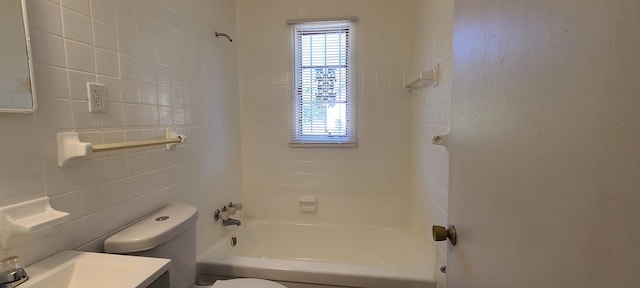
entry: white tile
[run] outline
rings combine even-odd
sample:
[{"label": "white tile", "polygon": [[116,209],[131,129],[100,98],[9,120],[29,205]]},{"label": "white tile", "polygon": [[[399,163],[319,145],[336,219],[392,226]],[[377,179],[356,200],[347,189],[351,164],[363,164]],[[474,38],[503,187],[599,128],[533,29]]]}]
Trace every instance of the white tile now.
[{"label": "white tile", "polygon": [[[89,214],[82,219],[82,230],[84,233],[86,238],[91,239],[95,239],[104,235],[104,231],[113,231],[136,219],[131,214],[136,214],[140,212],[131,212],[131,207],[121,204],[116,206],[112,206],[93,214]],[[137,216],[138,218],[145,214]]]},{"label": "white tile", "polygon": [[161,65],[159,64],[155,66],[156,79],[158,84],[160,85],[167,86],[171,85],[171,70],[169,66]]},{"label": "white tile", "polygon": [[90,2],[86,0],[61,0],[61,3],[62,7],[68,8],[85,15],[88,16],[90,15]]},{"label": "white tile", "polygon": [[142,82],[140,85],[140,90],[141,100],[143,104],[158,104],[158,97],[157,86],[154,84]]},{"label": "white tile", "polygon": [[67,100],[57,99],[48,99],[39,99],[38,118],[37,116],[38,128],[42,133],[52,134],[55,131],[62,129],[66,129],[73,128],[73,125],[71,109],[71,102]]},{"label": "white tile", "polygon": [[183,79],[184,77],[183,71],[181,67],[171,67],[171,76],[170,74],[171,80],[171,86],[174,87],[183,87],[184,83]]},{"label": "white tile", "polygon": [[132,127],[141,126],[142,124],[142,106],[139,104],[123,104],[124,122],[125,126],[128,127]]},{"label": "white tile", "polygon": [[88,100],[75,100],[71,101],[72,105],[74,128],[78,129],[82,129],[95,128],[95,129],[100,128],[100,113],[90,113],[89,111]]},{"label": "white tile", "polygon": [[65,40],[66,50],[67,48],[68,65],[69,69],[78,70],[80,71],[94,73],[95,71],[94,50],[92,46],[87,45],[77,42],[69,40]]},{"label": "white tile", "polygon": [[142,125],[146,126],[157,126],[159,123],[159,117],[158,106],[154,105],[143,105]]},{"label": "white tile", "polygon": [[38,181],[34,181],[34,179],[42,179],[43,175],[43,172],[41,168],[35,169],[15,169],[3,171],[3,175],[0,179],[2,179],[4,183],[11,183],[11,185],[5,185],[2,199],[5,206],[6,205],[14,204],[40,197],[44,196],[43,188]]},{"label": "white tile", "polygon": [[170,66],[171,62],[171,57],[172,57],[170,49],[165,47],[160,46],[156,46],[155,49],[155,59],[156,61],[159,65]]},{"label": "white tile", "polygon": [[140,39],[137,35],[132,29],[128,29],[118,28],[117,32],[117,36],[118,52],[129,56],[136,57],[139,55],[139,48],[140,42],[139,44]]},{"label": "white tile", "polygon": [[179,107],[177,106],[173,108],[173,120],[175,125],[179,125],[186,124],[185,111],[183,107]]},{"label": "white tile", "polygon": [[93,214],[105,209],[111,208],[128,200],[129,188],[126,181],[121,180],[95,186],[79,191],[81,195],[83,212],[87,215]]},{"label": "white tile", "polygon": [[92,27],[90,18],[86,16],[68,9],[63,9],[63,15],[64,36],[65,38],[85,43],[86,44],[93,44]]},{"label": "white tile", "polygon": [[11,163],[5,167],[0,167],[0,173],[3,173],[2,169],[14,170],[17,169],[23,170],[34,169],[42,165],[42,155],[38,152],[41,145],[40,138],[37,132],[37,121],[36,117],[4,117],[0,123],[0,130],[6,135],[11,135],[12,139],[19,139],[22,141],[5,141],[0,150],[0,163]]},{"label": "white tile", "polygon": [[115,4],[116,4],[114,0],[91,0],[91,13],[94,19],[98,20],[105,23],[115,26],[116,24],[115,8]]},{"label": "white tile", "polygon": [[96,21],[93,21],[94,40],[95,46],[108,50],[115,53],[118,49],[117,36],[117,31],[114,26],[113,26]]},{"label": "white tile", "polygon": [[46,64],[49,65],[66,68],[65,53],[64,43],[61,37],[50,34],[32,30],[30,34],[31,38],[33,58],[34,63]]},{"label": "white tile", "polygon": [[100,117],[101,123],[101,128],[111,128],[116,129],[120,128],[124,126],[124,109],[122,103],[118,103],[108,102],[107,105],[107,112],[102,114]]},{"label": "white tile", "polygon": [[59,195],[65,193],[70,192],[78,188],[78,184],[76,178],[77,169],[74,167],[68,167],[62,168],[55,166],[50,166],[44,168],[44,188],[47,196],[52,196]]},{"label": "white tile", "polygon": [[69,93],[67,85],[67,79],[66,70],[46,65],[35,65],[34,69],[35,69],[34,77],[37,79],[36,84],[37,97],[40,99],[49,98],[65,99],[69,98]]},{"label": "white tile", "polygon": [[135,58],[124,55],[119,55],[120,69],[120,74],[122,78],[126,79],[135,80],[139,80],[139,67],[138,60]]},{"label": "white tile", "polygon": [[106,76],[97,76],[97,82],[102,84],[106,86],[107,92],[106,102],[111,103],[121,102],[121,82],[123,81],[118,78]]},{"label": "white tile", "polygon": [[119,77],[119,70],[118,59],[117,54],[109,51],[98,48],[95,49],[96,61],[96,69],[98,74],[116,77]]},{"label": "white tile", "polygon": [[104,164],[104,160],[101,158],[86,158],[77,163],[77,171],[76,176],[79,188],[84,188],[96,186],[106,182],[106,174]]},{"label": "white tile", "polygon": [[171,91],[171,100],[174,105],[184,105],[184,100],[182,90],[183,92],[182,88],[172,88]]},{"label": "white tile", "polygon": [[162,86],[158,86],[157,89],[157,100],[159,105],[163,105],[167,106],[171,105],[171,91],[170,87]]},{"label": "white tile", "polygon": [[125,103],[141,103],[140,90],[140,86],[138,82],[136,81],[126,80],[122,80],[121,85],[121,91],[122,101]]},{"label": "white tile", "polygon": [[127,154],[127,169],[128,175],[137,175],[148,171],[146,163],[147,163],[146,158],[146,154],[143,152],[139,153]]},{"label": "white tile", "polygon": [[147,156],[147,165],[148,169],[153,170],[157,170],[166,168],[168,166],[167,163],[166,155],[165,151],[161,150],[152,150],[154,151],[150,151],[146,152]]},{"label": "white tile", "polygon": [[172,125],[173,123],[173,115],[172,108],[167,106],[159,106],[159,119],[160,125],[166,126],[168,125]]},{"label": "white tile", "polygon": [[59,6],[50,2],[41,0],[26,1],[29,20],[29,26],[31,29],[35,29],[57,35],[62,37],[62,23]]},{"label": "white tile", "polygon": [[104,160],[106,179],[107,182],[123,179],[128,176],[127,171],[127,155],[118,155],[120,156],[106,157]]},{"label": "white tile", "polygon": [[118,29],[124,29],[129,30],[135,33],[137,24],[136,23],[136,11],[133,7],[134,4],[130,1],[126,0],[117,0],[116,5],[116,15],[117,25]]},{"label": "white tile", "polygon": [[69,83],[69,92],[71,99],[78,100],[88,100],[87,89],[87,82],[97,82],[95,74],[86,73],[77,71],[70,70],[68,71]]},{"label": "white tile", "polygon": [[[157,83],[156,72],[156,67],[154,62],[148,57],[142,56],[141,58],[139,62],[140,62],[140,80],[144,82],[156,84]],[[146,52],[141,52],[143,56]]]}]

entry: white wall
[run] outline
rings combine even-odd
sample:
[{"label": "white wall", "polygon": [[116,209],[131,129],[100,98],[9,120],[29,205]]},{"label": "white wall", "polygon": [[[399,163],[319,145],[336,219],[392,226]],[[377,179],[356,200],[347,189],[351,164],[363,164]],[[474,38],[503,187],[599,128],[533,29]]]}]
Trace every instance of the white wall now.
[{"label": "white wall", "polygon": [[[0,207],[44,196],[50,196],[54,208],[71,213],[72,221],[49,231],[45,237],[11,246],[5,253],[24,256],[26,265],[61,249],[71,249],[97,238],[158,208],[174,202],[190,203],[200,208],[199,247],[211,241],[221,229],[210,220],[213,209],[240,193],[241,181],[239,101],[237,95],[236,44],[211,36],[216,29],[235,35],[235,2],[230,0],[156,1],[147,0],[133,1],[122,0],[62,1],[29,0],[29,10],[39,107],[36,113],[26,115],[0,114],[0,129],[4,136],[0,146]],[[57,168],[55,134],[61,131],[80,131],[83,139],[98,143],[161,137],[163,127],[173,127],[187,135],[187,142],[171,153],[159,147],[133,149],[118,152],[98,153],[64,168]],[[101,114],[88,114],[85,85],[87,81],[105,83],[109,93],[108,112]]]},{"label": "white wall", "polygon": [[451,74],[454,0],[420,0],[415,10],[417,20],[415,38],[414,64],[413,69],[415,73],[433,68],[436,64],[440,64],[441,72],[441,81],[437,87],[427,86],[416,91],[412,96],[412,147],[411,192],[412,229],[415,233],[419,243],[423,245],[429,255],[435,255],[430,260],[439,285],[443,288],[444,274],[440,273],[437,268],[446,264],[446,243],[436,243],[432,240],[431,225],[447,225],[449,178],[449,152],[447,147],[432,145],[432,136],[449,132],[452,79]]},{"label": "white wall", "polygon": [[[238,0],[237,5],[240,78],[240,93],[242,101],[242,125],[244,199],[249,217],[299,221],[341,222],[401,226],[406,223],[409,191],[410,96],[403,95],[403,77],[410,69],[411,63],[413,28],[413,0],[394,1],[376,0],[281,0],[275,1],[253,0]],[[357,24],[356,41],[360,51],[358,56],[359,72],[357,79],[357,93],[358,147],[333,149],[290,148],[288,144],[290,129],[287,83],[291,69],[290,30],[285,23],[286,19],[334,17],[355,16],[361,18]],[[305,214],[298,212],[296,197],[300,195],[316,195],[320,201],[318,214]]]}]

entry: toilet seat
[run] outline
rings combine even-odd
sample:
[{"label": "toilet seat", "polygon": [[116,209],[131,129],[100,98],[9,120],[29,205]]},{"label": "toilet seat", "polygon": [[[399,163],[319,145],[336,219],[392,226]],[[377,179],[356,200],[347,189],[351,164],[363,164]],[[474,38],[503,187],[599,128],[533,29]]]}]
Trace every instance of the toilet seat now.
[{"label": "toilet seat", "polygon": [[275,282],[262,279],[244,278],[236,278],[238,279],[223,280],[219,280],[215,282],[212,286],[195,286],[194,288],[239,288],[285,288],[287,287]]}]

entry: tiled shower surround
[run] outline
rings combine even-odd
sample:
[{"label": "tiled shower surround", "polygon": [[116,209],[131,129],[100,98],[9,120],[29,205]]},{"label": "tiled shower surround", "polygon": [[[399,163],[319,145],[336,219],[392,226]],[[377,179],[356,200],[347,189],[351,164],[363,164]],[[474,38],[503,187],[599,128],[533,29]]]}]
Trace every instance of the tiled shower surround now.
[{"label": "tiled shower surround", "polygon": [[[202,215],[210,215],[217,207],[239,195],[242,188],[241,178],[239,101],[237,95],[236,44],[213,37],[215,29],[235,35],[235,0],[203,1],[28,0],[39,110],[32,114],[0,114],[0,129],[8,140],[0,143],[0,207],[44,196],[50,196],[54,208],[71,213],[72,221],[53,229],[43,238],[12,245],[7,252],[23,256],[27,264],[62,249],[74,249],[152,211],[177,201],[198,206]],[[62,131],[79,131],[82,140],[99,143],[158,138],[163,137],[163,127],[172,127],[187,136],[187,142],[173,151],[166,151],[159,146],[95,154],[63,168],[57,167],[55,134]],[[108,92],[107,113],[88,113],[85,82],[99,82],[106,85]],[[199,247],[214,240],[221,228],[210,221],[198,221]]]}]

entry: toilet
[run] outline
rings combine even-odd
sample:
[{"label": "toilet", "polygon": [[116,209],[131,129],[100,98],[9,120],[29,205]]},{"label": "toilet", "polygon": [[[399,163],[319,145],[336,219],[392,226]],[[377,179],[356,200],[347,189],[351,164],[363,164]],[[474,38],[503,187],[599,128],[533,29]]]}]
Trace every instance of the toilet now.
[{"label": "toilet", "polygon": [[157,211],[140,221],[106,239],[104,243],[104,249],[106,253],[122,254],[171,259],[171,266],[169,273],[171,288],[279,288],[287,288],[282,285],[271,281],[260,279],[242,278],[216,281],[212,286],[194,286],[196,278],[196,234],[195,223],[198,217],[197,209],[191,205],[176,204]]}]

